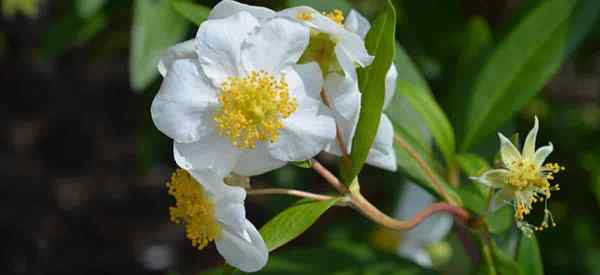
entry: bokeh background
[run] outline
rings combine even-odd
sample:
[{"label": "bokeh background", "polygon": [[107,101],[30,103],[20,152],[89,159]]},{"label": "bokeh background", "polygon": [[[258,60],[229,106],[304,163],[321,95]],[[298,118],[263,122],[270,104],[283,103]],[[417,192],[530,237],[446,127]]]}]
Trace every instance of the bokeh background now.
[{"label": "bokeh background", "polygon": [[[185,238],[182,228],[169,222],[168,207],[172,202],[166,192],[165,183],[174,169],[170,141],[153,127],[148,107],[160,84],[155,67],[132,60],[132,48],[165,41],[135,42],[137,7],[146,1],[158,6],[170,6],[166,0],[108,1],[98,0],[1,0],[0,31],[0,79],[2,94],[0,111],[0,274],[196,274],[223,263],[213,246],[198,253]],[[600,169],[600,31],[598,5],[591,4],[587,15],[593,24],[541,92],[522,109],[502,130],[526,132],[531,126],[533,114],[537,114],[541,121],[540,142],[553,141],[556,150],[551,157],[568,168],[559,176],[562,190],[554,195],[550,205],[559,226],[538,234],[546,274],[600,274]],[[470,19],[479,18],[489,25],[493,40],[499,38],[519,13],[541,1],[509,0],[395,0],[398,12],[397,38],[426,78],[443,109],[465,96],[459,93],[450,94],[448,85],[463,45],[461,38]],[[312,267],[306,274],[401,274],[465,274],[468,263],[453,231],[445,241],[454,249],[442,253],[443,263],[434,270],[426,270],[396,256],[374,241],[377,227],[349,209],[331,209],[303,236],[272,255],[276,264],[293,266],[308,261]],[[365,195],[388,212],[392,211],[404,178],[401,173],[395,174],[368,167],[361,179]],[[254,186],[274,186],[306,189],[317,192],[331,192],[312,171],[290,166],[251,180]],[[250,1],[278,9],[287,5],[310,4],[321,10],[357,8],[370,17],[383,5],[378,1]],[[295,200],[279,197],[252,197],[247,200],[248,214],[258,227]],[[164,34],[166,41],[182,41],[195,35],[194,24],[168,20],[171,10],[156,15],[155,23],[170,31]],[[335,168],[335,158],[320,156],[325,165]],[[210,7],[218,1],[195,1]],[[496,138],[489,137],[490,147],[496,146]]]}]

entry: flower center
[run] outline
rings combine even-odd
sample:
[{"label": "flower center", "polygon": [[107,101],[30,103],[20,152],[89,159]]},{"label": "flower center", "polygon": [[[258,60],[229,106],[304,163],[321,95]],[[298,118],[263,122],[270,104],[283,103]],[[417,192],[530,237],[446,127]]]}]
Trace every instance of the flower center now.
[{"label": "flower center", "polygon": [[333,21],[342,26],[345,18],[342,11],[338,9],[335,9],[335,10],[328,12],[324,12],[324,15],[331,19]]},{"label": "flower center", "polygon": [[308,21],[313,19],[313,13],[310,11],[301,11],[296,14],[296,19],[300,20],[301,21]]},{"label": "flower center", "polygon": [[171,221],[177,224],[184,222],[186,226],[186,237],[192,241],[192,245],[200,250],[204,248],[208,243],[218,237],[220,233],[220,227],[217,222],[214,215],[215,211],[213,203],[201,186],[187,171],[178,168],[173,174],[169,183],[167,183],[168,193],[174,197],[176,201],[176,205],[169,208],[170,212]]},{"label": "flower center", "polygon": [[221,109],[216,114],[214,118],[219,134],[228,137],[235,146],[241,149],[253,149],[258,141],[265,142],[274,142],[278,139],[279,131],[283,126],[282,121],[297,110],[296,98],[290,97],[288,86],[283,76],[278,80],[268,73],[261,71],[254,71],[244,77],[229,77],[222,85],[218,99],[221,105]]},{"label": "flower center", "polygon": [[541,177],[539,169],[536,165],[525,159],[519,159],[514,162],[509,174],[508,179],[508,183],[512,186],[518,189],[523,189],[533,184],[544,178]]}]

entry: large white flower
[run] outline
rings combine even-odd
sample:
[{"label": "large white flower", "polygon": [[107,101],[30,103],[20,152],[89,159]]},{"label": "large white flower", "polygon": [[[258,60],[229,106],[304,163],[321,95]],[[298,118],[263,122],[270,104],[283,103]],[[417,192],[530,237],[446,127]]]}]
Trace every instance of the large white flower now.
[{"label": "large white flower", "polygon": [[497,208],[510,202],[515,209],[515,218],[520,229],[529,234],[534,230],[540,230],[554,224],[551,213],[547,208],[547,202],[545,205],[543,221],[540,226],[532,226],[523,219],[529,214],[536,202],[546,201],[551,197],[551,192],[559,189],[558,184],[552,185],[550,181],[554,179],[554,174],[565,168],[555,163],[544,164],[545,160],[553,150],[552,142],[536,150],[535,146],[539,125],[537,117],[535,117],[534,126],[528,134],[521,153],[503,134],[498,133],[501,145],[500,150],[503,167],[498,169],[493,169],[485,172],[479,177],[470,178],[489,187],[500,189],[493,200]]},{"label": "large white flower", "polygon": [[[439,213],[431,216],[411,230],[402,233],[401,240],[397,248],[398,255],[407,258],[420,265],[426,267],[431,267],[433,263],[432,258],[427,249],[429,246],[441,241],[447,235],[451,228],[453,223],[452,215]],[[433,203],[435,199],[432,195],[417,185],[411,182],[407,182],[404,186],[394,216],[400,219],[412,219],[419,212]]]},{"label": "large white flower", "polygon": [[[165,76],[161,87],[152,104],[152,118],[157,128],[174,140],[175,159],[179,166],[187,170],[198,169],[211,169],[221,176],[225,176],[232,171],[239,175],[249,176],[263,173],[282,166],[289,161],[299,161],[309,159],[321,151],[329,140],[335,136],[335,123],[328,110],[321,102],[320,91],[323,82],[321,72],[317,63],[296,64],[309,42],[309,29],[296,22],[282,17],[258,18],[252,14],[270,14],[268,9],[251,7],[246,10],[234,9],[242,4],[224,0],[212,12],[209,20],[202,23],[195,39],[176,45],[165,52],[159,64],[159,71]],[[226,5],[234,5],[228,10],[238,12],[223,18]]]},{"label": "large white flower", "polygon": [[192,245],[200,250],[204,248],[210,242],[214,240],[218,251],[225,259],[227,263],[245,272],[254,272],[260,270],[268,261],[268,250],[265,243],[260,234],[251,222],[246,219],[244,204],[246,193],[243,188],[226,185],[221,177],[209,170],[192,170],[191,173],[179,168],[173,175],[170,181],[167,185],[169,189],[169,194],[175,198],[176,202],[170,209],[171,220],[176,223],[185,223],[186,229],[186,236],[192,241]]}]

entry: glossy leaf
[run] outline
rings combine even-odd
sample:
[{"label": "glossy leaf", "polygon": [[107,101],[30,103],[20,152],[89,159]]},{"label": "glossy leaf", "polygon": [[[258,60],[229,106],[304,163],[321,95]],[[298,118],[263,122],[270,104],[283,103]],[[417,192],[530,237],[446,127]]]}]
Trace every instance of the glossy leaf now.
[{"label": "glossy leaf", "polygon": [[574,1],[562,0],[551,0],[539,5],[520,21],[494,51],[475,79],[472,96],[468,104],[466,130],[461,149],[466,151],[481,138],[493,133],[500,125],[506,121],[543,87],[544,83],[557,71],[564,57],[566,46],[566,34],[569,16],[574,5]]},{"label": "glossy leaf", "polygon": [[362,94],[360,117],[357,126],[356,132],[352,142],[352,150],[349,165],[347,160],[342,162],[342,180],[349,185],[358,174],[365,162],[376,135],[381,115],[384,99],[386,74],[393,61],[395,46],[395,30],[396,24],[395,11],[392,3],[388,0],[385,10],[376,19],[365,40],[365,44],[367,49],[371,55],[375,56],[374,61],[366,68],[358,69],[359,88]]},{"label": "glossy leaf", "polygon": [[77,11],[79,16],[84,18],[92,16],[96,14],[102,7],[107,1],[108,0],[79,0],[75,1]]},{"label": "glossy leaf", "polygon": [[490,165],[488,164],[486,160],[475,154],[461,154],[456,156],[456,160],[460,168],[464,171],[467,176],[479,176],[485,171],[490,169]]},{"label": "glossy leaf", "polygon": [[323,213],[337,202],[337,198],[332,200],[322,201],[312,201],[302,200],[282,212],[272,219],[260,229],[260,232],[267,245],[269,251],[277,249],[297,237],[309,228]]},{"label": "glossy leaf", "polygon": [[158,1],[136,0],[134,4],[134,12],[131,38],[130,59],[129,70],[130,68],[130,82],[135,91],[140,91],[147,87],[158,75],[157,65],[162,52],[169,47],[183,40],[188,25],[185,19],[178,15],[171,7],[168,1]]},{"label": "glossy leaf", "polygon": [[521,234],[521,239],[520,239],[516,257],[519,265],[524,272],[524,274],[531,275],[544,275],[543,266],[541,255],[536,237],[533,234],[530,238],[524,234]]},{"label": "glossy leaf", "polygon": [[207,19],[210,12],[210,8],[200,4],[185,1],[177,0],[170,0],[171,4],[174,10],[182,16],[192,22],[198,26]]}]

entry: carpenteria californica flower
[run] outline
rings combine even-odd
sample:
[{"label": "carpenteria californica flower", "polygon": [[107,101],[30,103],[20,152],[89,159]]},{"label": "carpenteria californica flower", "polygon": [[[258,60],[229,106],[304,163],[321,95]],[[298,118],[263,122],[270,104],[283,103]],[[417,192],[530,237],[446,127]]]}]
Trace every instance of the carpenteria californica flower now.
[{"label": "carpenteria californica flower", "polygon": [[177,169],[168,184],[169,194],[175,198],[176,202],[170,209],[171,220],[176,223],[185,223],[187,238],[192,241],[193,246],[201,250],[211,241],[215,241],[218,252],[224,257],[227,263],[245,272],[253,272],[261,269],[268,261],[268,250],[260,234],[251,222],[246,219],[244,204],[246,193],[243,188],[226,185],[220,177],[208,170],[188,172],[182,169]]},{"label": "carpenteria californica flower", "polygon": [[[472,177],[472,179],[492,188],[500,188],[497,197],[494,201],[501,204],[506,203],[511,203],[515,209],[515,217],[518,227],[527,234],[531,234],[533,230],[541,230],[551,225],[555,225],[551,214],[547,207],[547,201],[551,195],[551,191],[559,190],[558,184],[553,185],[549,182],[554,179],[554,174],[565,168],[555,163],[549,163],[544,165],[545,160],[553,150],[552,143],[535,150],[535,146],[539,125],[537,117],[536,116],[533,128],[527,136],[521,153],[504,135],[498,133],[501,145],[500,152],[504,168],[490,170],[477,177]],[[544,215],[544,219],[540,226],[533,226],[524,221],[524,217],[532,210],[534,202],[545,202]]]},{"label": "carpenteria californica flower", "polygon": [[231,172],[239,175],[248,176],[260,174],[283,166],[286,162],[306,160],[318,154],[335,135],[335,123],[326,107],[321,103],[320,92],[323,81],[321,72],[317,63],[296,64],[309,43],[309,29],[291,19],[274,16],[267,18],[253,16],[273,13],[266,8],[248,7],[248,11],[239,9],[241,4],[226,0],[215,7],[208,20],[202,23],[194,40],[181,43],[168,50],[162,58],[158,68],[164,77],[162,85],[152,104],[152,117],[157,128],[174,140],[174,153],[177,164],[187,170],[210,169],[223,178]]}]

